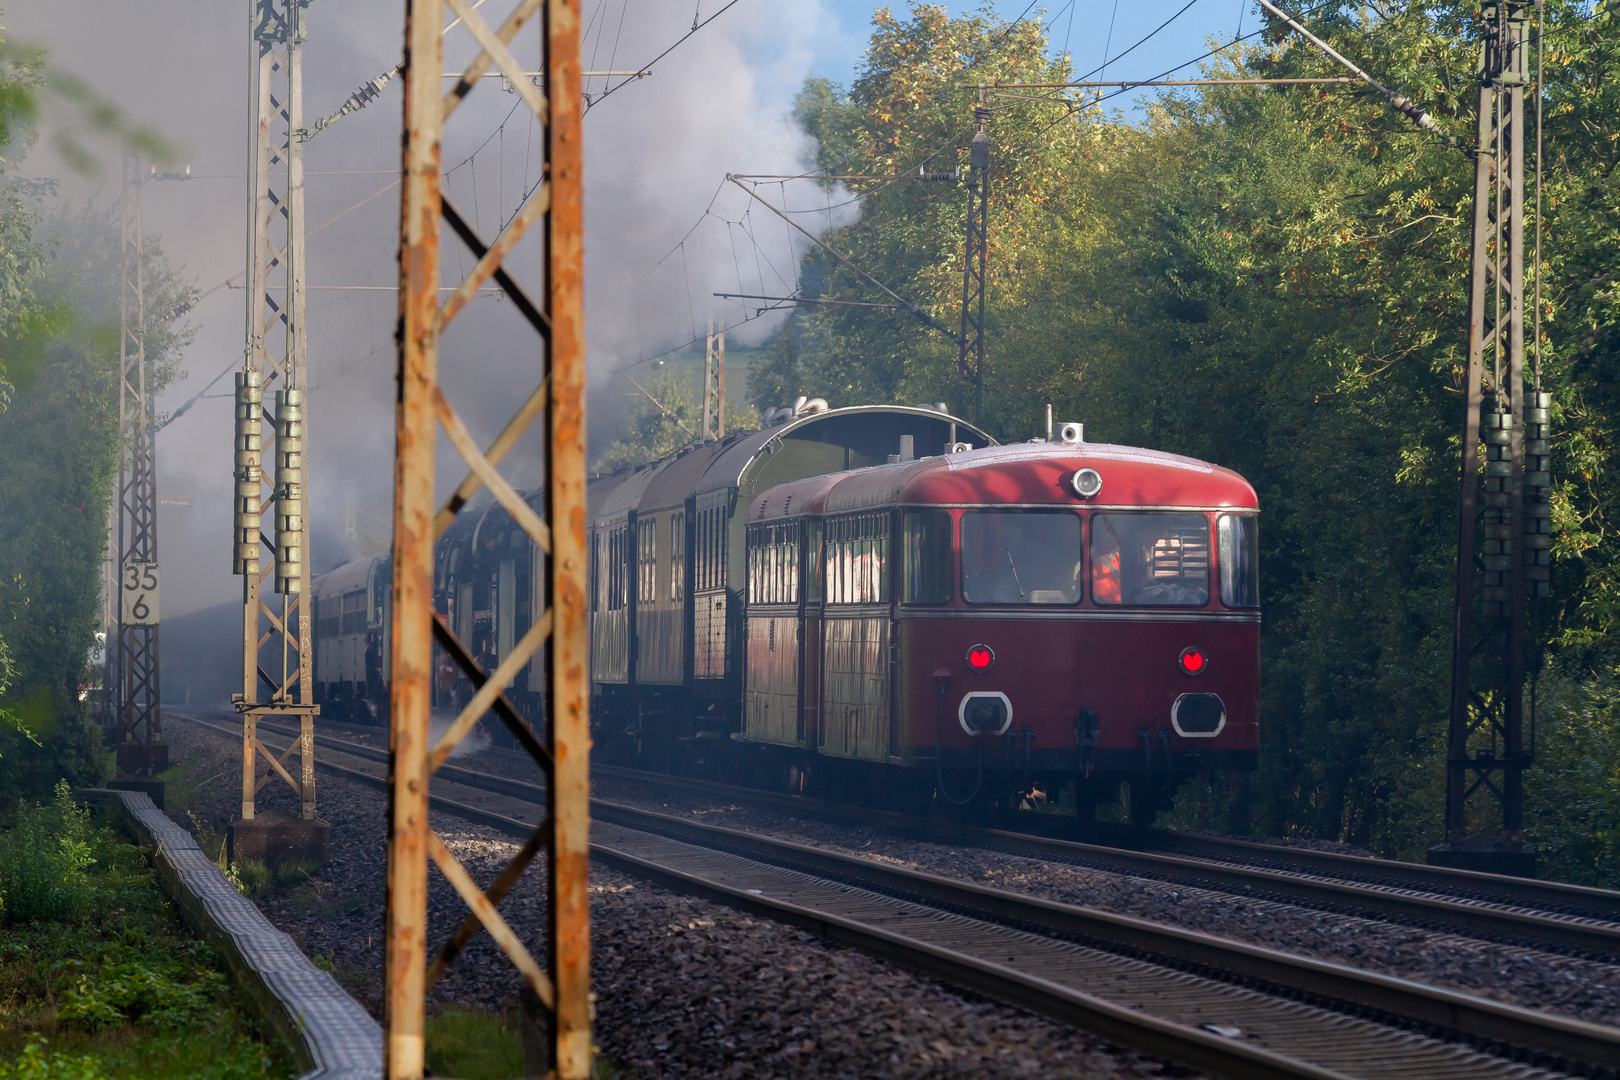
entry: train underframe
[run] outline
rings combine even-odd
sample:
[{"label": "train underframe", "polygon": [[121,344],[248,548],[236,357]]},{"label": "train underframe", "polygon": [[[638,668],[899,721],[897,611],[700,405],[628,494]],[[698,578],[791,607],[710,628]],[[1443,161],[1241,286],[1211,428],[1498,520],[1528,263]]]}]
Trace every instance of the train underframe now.
[{"label": "train underframe", "polygon": [[596,684],[592,704],[595,758],[607,763],[910,813],[944,812],[965,820],[981,819],[1000,811],[1036,807],[1070,813],[1082,820],[1095,820],[1099,806],[1119,806],[1119,814],[1135,824],[1148,824],[1171,803],[1178,788],[1193,776],[1255,771],[1257,751],[1187,747],[1169,732],[1139,731],[1137,748],[1039,747],[1025,728],[979,738],[973,749],[914,747],[884,762],[829,755],[809,747],[776,745],[744,739],[724,697],[693,692],[687,687],[654,688]]}]

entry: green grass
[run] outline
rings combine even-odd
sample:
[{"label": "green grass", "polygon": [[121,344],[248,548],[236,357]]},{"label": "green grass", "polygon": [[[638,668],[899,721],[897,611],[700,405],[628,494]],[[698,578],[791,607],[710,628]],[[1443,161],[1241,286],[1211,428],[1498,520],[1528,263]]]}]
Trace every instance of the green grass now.
[{"label": "green grass", "polygon": [[506,1080],[527,1075],[517,1013],[499,1014],[479,1010],[458,1008],[439,1011],[427,1016],[425,1036],[426,1065],[435,1075],[453,1077],[459,1080]]},{"label": "green grass", "polygon": [[[290,1076],[293,1067],[279,1043],[264,1041],[224,978],[218,956],[190,934],[154,882],[147,853],[90,824],[62,797],[54,808],[21,809],[0,825],[0,889],[34,897],[28,904],[9,904],[0,926],[0,1080],[97,1080],[128,1077],[144,1080],[238,1080]],[[61,879],[60,896],[40,898],[50,873],[29,881],[18,878],[18,851],[54,847],[58,861],[65,859],[81,867],[70,879]]]},{"label": "green grass", "polygon": [[[448,1008],[430,1014],[426,1019],[425,1048],[427,1066],[433,1075],[454,1077],[458,1080],[508,1080],[526,1075],[519,1014],[515,1011],[502,1014],[473,1009]],[[598,1054],[595,1059],[595,1080],[616,1080],[619,1072],[606,1057]]]}]

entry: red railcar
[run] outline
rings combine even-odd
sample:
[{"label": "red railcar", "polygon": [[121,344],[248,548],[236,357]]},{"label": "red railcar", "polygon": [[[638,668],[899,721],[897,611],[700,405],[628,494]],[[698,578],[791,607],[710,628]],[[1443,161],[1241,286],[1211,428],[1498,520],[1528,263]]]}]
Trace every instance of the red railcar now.
[{"label": "red railcar", "polygon": [[1071,785],[1081,813],[1129,781],[1133,819],[1146,819],[1194,770],[1252,771],[1258,747],[1259,641],[1256,492],[1240,475],[1200,461],[1146,449],[1080,443],[1035,443],[973,450],[823,476],[773,488],[755,498],[747,513],[746,657],[740,742],[757,748],[762,758],[788,758],[798,775],[855,781],[908,798],[999,802],[1039,788],[1048,795]]}]

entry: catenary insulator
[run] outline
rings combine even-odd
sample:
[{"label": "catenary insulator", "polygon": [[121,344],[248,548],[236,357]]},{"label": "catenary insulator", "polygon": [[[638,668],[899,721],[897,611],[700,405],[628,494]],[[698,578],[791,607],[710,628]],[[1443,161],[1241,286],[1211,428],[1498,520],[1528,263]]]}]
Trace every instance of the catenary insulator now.
[{"label": "catenary insulator", "polygon": [[1483,405],[1480,436],[1485,445],[1485,459],[1481,464],[1481,485],[1482,529],[1484,537],[1480,562],[1482,573],[1476,595],[1481,600],[1483,614],[1488,617],[1501,617],[1506,614],[1511,600],[1511,578],[1514,547],[1509,516],[1512,465],[1511,448],[1513,418],[1510,412],[1496,410],[1496,404],[1488,402]]},{"label": "catenary insulator", "polygon": [[276,560],[274,589],[279,593],[294,595],[301,593],[301,570],[303,558],[304,432],[303,391],[283,390],[276,393],[276,421],[277,431],[275,448],[276,530],[275,538]]},{"label": "catenary insulator", "polygon": [[1524,414],[1524,424],[1523,553],[1526,595],[1541,598],[1550,596],[1550,541],[1551,535],[1550,478],[1550,424],[1551,394],[1537,391],[1529,396]]},{"label": "catenary insulator", "polygon": [[233,574],[258,574],[261,536],[262,431],[262,375],[255,371],[236,372],[235,419],[235,487],[233,529],[234,546]]}]

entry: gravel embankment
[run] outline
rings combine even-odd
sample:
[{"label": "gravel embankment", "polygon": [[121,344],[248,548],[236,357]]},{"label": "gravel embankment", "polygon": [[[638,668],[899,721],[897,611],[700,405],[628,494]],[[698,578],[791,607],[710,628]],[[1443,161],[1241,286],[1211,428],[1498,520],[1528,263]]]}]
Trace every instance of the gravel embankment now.
[{"label": "gravel embankment", "polygon": [[[625,1075],[645,1077],[965,1078],[1195,1076],[1018,1010],[966,995],[803,933],[592,866],[593,980],[598,999],[597,1041]],[[321,817],[332,824],[331,863],[302,888],[282,889],[260,903],[269,918],[312,956],[326,958],[356,998],[380,1016],[386,803],[378,792],[322,773],[316,781]],[[193,778],[212,778],[195,795],[196,820],[219,833],[237,812],[237,745],[176,719],[166,729],[173,761],[190,763]],[[429,999],[504,1010],[516,1004],[517,976],[486,935],[477,937]],[[518,846],[490,829],[435,813],[433,827],[480,883],[490,881]],[[538,874],[530,874],[501,905],[502,913],[538,955],[546,901]],[[448,883],[434,871],[430,876],[430,941],[443,941],[466,911]],[[293,794],[274,781],[260,791],[259,807],[296,813]],[[171,818],[194,827],[185,809],[171,809]]]}]

